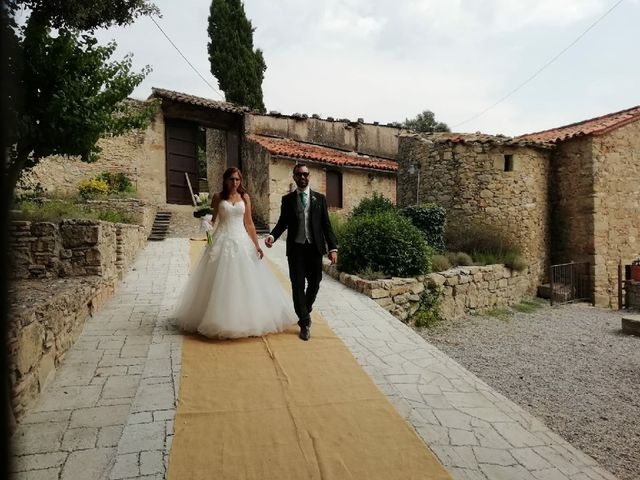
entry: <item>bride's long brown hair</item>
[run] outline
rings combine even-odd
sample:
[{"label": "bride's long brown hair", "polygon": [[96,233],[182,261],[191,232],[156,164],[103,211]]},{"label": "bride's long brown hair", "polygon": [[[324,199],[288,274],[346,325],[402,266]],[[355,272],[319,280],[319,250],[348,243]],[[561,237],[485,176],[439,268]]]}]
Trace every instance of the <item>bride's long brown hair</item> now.
[{"label": "bride's long brown hair", "polygon": [[234,167],[230,167],[224,172],[223,177],[222,186],[221,199],[228,200],[229,196],[229,190],[227,186],[227,180],[235,173],[237,173],[240,179],[240,183],[237,189],[237,191],[240,195],[243,201],[245,201],[245,195],[246,191],[244,188],[242,183],[243,179],[241,172],[238,168]]}]

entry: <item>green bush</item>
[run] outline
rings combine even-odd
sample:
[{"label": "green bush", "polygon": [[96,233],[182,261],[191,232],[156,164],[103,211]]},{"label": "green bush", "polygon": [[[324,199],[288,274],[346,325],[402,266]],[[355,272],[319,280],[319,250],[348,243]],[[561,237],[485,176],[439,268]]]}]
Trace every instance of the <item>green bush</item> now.
[{"label": "green bush", "polygon": [[447,248],[451,251],[462,251],[470,253],[474,263],[478,265],[502,264],[517,271],[522,271],[527,268],[527,262],[521,254],[519,247],[514,244],[503,231],[493,226],[477,222],[469,222],[462,224],[458,223],[448,225],[445,237]]},{"label": "green bush", "polygon": [[109,185],[103,180],[95,178],[92,178],[81,181],[78,187],[79,192],[81,197],[86,198],[84,199],[99,197],[108,195],[109,191]]},{"label": "green bush", "polygon": [[22,219],[37,222],[58,222],[63,219],[75,218],[86,219],[101,220],[116,223],[120,223],[137,224],[136,216],[127,211],[115,209],[97,210],[91,208],[85,204],[77,204],[70,200],[58,199],[38,201],[23,201],[15,205],[20,210],[19,217]]},{"label": "green bush", "polygon": [[129,193],[135,190],[131,181],[125,173],[121,172],[114,173],[110,172],[103,172],[96,178],[99,180],[103,180],[109,187],[109,193]]},{"label": "green bush", "polygon": [[376,192],[375,191],[371,197],[363,198],[359,204],[352,210],[352,217],[368,216],[391,211],[395,211],[395,207],[391,200]]},{"label": "green bush", "polygon": [[462,252],[446,252],[446,257],[454,267],[461,266],[470,266],[474,264],[472,257],[466,253]]},{"label": "green bush", "polygon": [[432,261],[432,271],[439,272],[447,270],[453,267],[447,256],[438,254],[433,256]]},{"label": "green bush", "polygon": [[441,319],[440,306],[442,295],[442,291],[439,289],[426,289],[421,294],[418,308],[411,318],[412,321],[416,327],[423,328],[428,328],[432,326]]},{"label": "green bush", "polygon": [[343,233],[345,225],[346,225],[347,219],[343,214],[333,211],[329,213],[330,222],[339,246],[342,242]]},{"label": "green bush", "polygon": [[400,212],[409,218],[413,224],[423,233],[428,244],[438,252],[444,251],[445,247],[444,237],[446,217],[446,211],[444,208],[432,203],[426,203],[421,205],[406,207]]},{"label": "green bush", "polygon": [[405,277],[429,273],[431,266],[431,258],[432,252],[426,243],[420,231],[406,218],[393,211],[389,211],[369,216],[353,216],[346,222],[342,235],[338,267],[340,271],[351,273],[361,272],[370,269],[376,272],[381,272],[389,276],[398,276]]},{"label": "green bush", "polygon": [[97,219],[105,221],[115,223],[136,224],[135,217],[128,212],[119,210],[112,209],[108,209],[97,212]]}]

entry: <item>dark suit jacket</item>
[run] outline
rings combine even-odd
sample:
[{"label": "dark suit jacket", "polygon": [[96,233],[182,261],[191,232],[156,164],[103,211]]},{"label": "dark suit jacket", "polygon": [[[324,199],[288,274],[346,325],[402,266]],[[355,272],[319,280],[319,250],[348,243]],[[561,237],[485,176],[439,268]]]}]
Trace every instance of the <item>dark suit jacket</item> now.
[{"label": "dark suit jacket", "polygon": [[[337,242],[330,223],[326,200],[325,196],[310,189],[310,205],[309,216],[312,239],[317,248],[320,255],[324,255],[329,250],[333,250],[337,249]],[[287,241],[287,255],[289,255],[290,250],[300,226],[298,221],[297,212],[297,190],[294,191],[282,197],[280,216],[278,221],[271,233],[275,241],[279,238],[285,230],[288,230]]]}]

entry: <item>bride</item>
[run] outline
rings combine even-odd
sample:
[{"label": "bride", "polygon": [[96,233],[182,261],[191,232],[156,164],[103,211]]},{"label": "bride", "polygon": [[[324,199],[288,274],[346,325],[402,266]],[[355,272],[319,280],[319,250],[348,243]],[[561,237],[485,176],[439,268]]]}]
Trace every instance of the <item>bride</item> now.
[{"label": "bride", "polygon": [[222,192],[215,194],[212,200],[213,224],[218,218],[218,225],[213,234],[213,242],[208,245],[186,284],[185,291],[177,311],[178,325],[187,332],[197,332],[210,338],[237,338],[262,335],[281,331],[298,321],[288,298],[269,268],[262,262],[263,252],[260,247],[251,214],[251,200],[242,185],[242,176],[239,169],[232,167],[224,172]]}]

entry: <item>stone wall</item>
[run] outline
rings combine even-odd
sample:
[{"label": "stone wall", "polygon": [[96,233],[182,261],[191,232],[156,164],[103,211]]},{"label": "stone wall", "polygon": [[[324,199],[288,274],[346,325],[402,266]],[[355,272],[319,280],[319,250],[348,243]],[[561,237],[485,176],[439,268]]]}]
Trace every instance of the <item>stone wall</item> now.
[{"label": "stone wall", "polygon": [[[269,225],[271,222],[271,197],[276,197],[271,190],[277,182],[270,176],[269,164],[270,158],[270,154],[259,145],[253,142],[246,142],[242,151],[242,172],[245,186],[252,200],[252,212],[254,220],[264,225]],[[291,175],[289,171],[289,179]]]},{"label": "stone wall", "polygon": [[640,310],[640,282],[631,280],[630,280],[625,283],[626,297],[626,308],[634,310]]},{"label": "stone wall", "polygon": [[221,130],[207,128],[206,133],[206,147],[207,169],[207,175],[210,197],[215,193],[220,192],[222,188],[222,182],[223,176],[227,163],[226,151],[227,147],[226,132]]},{"label": "stone wall", "polygon": [[593,191],[593,164],[591,152],[591,137],[584,137],[565,142],[559,145],[553,153],[551,165],[550,193],[551,209],[551,244],[550,261],[554,264],[558,264],[572,262],[589,262],[593,265],[594,256],[593,215],[594,202]]},{"label": "stone wall", "polygon": [[9,359],[8,373],[11,389],[10,399],[14,417],[18,420],[36,400],[60,365],[70,347],[74,344],[81,332],[86,318],[99,308],[113,294],[115,279],[108,280],[98,277],[73,277],[62,279],[51,279],[22,281],[13,284],[10,294],[13,304],[7,338],[7,347]]},{"label": "stone wall", "polygon": [[[370,196],[375,192],[380,193],[395,203],[396,181],[394,172],[370,171],[362,169],[341,168],[343,187],[343,209],[333,209],[347,215],[364,198]],[[296,162],[291,159],[273,156],[266,154],[270,157],[269,170],[270,181],[269,202],[269,224],[272,228],[277,221],[280,210],[282,196],[295,188],[295,183],[292,177],[293,168]],[[308,166],[310,173],[310,186],[314,190],[326,195],[326,173],[327,169],[323,164],[302,161]],[[259,151],[250,154],[257,158],[261,155]]]},{"label": "stone wall", "polygon": [[357,276],[338,271],[336,267],[324,262],[324,271],[344,284],[368,296],[399,319],[405,322],[418,308],[421,293],[427,289],[440,293],[440,301],[439,310],[442,318],[449,320],[473,313],[478,313],[498,307],[503,307],[515,304],[532,295],[530,274],[523,272],[516,272],[502,265],[459,267],[442,272],[434,273],[414,278],[397,278],[378,280],[366,280]]},{"label": "stone wall", "polygon": [[145,225],[117,224],[93,220],[64,220],[59,223],[16,221],[11,224],[12,253],[15,263],[13,270],[14,280],[11,293],[12,311],[8,340],[13,414],[18,419],[36,399],[81,332],[85,320],[113,293],[117,279],[131,266],[138,252],[146,243],[154,210],[139,204],[141,220]]},{"label": "stone wall", "polygon": [[[503,144],[433,141],[422,135],[406,135],[401,137],[398,158],[399,168],[397,184],[397,196],[399,207],[426,202],[433,202],[447,209],[447,223],[463,225],[474,224],[487,225],[503,233],[521,249],[531,271],[532,288],[544,278],[548,263],[549,241],[549,200],[548,195],[549,165],[549,151],[507,143]],[[513,171],[505,171],[505,155],[510,155],[513,162]]]},{"label": "stone wall", "polygon": [[[137,253],[145,244],[151,228],[156,208],[136,202],[126,202],[131,211],[137,214],[142,225],[130,224],[116,224],[102,221],[78,219],[63,220],[58,223],[45,222],[13,221],[10,227],[10,235],[12,242],[12,278],[17,279],[67,277],[73,276],[94,275],[110,279],[122,274],[131,265]],[[92,207],[97,209],[111,207],[108,202],[93,202]]]},{"label": "stone wall", "polygon": [[593,233],[595,252],[594,260],[595,290],[594,294],[596,305],[607,306],[615,308],[617,304],[617,263],[628,264],[640,255],[640,120],[604,134],[592,138],[592,153],[594,178],[593,201]]},{"label": "stone wall", "polygon": [[143,131],[133,131],[121,136],[101,139],[98,144],[102,150],[98,160],[93,163],[82,162],[78,157],[53,156],[43,159],[33,170],[31,175],[34,180],[40,182],[48,191],[74,195],[78,193],[78,185],[81,180],[93,177],[105,171],[127,173],[137,190],[139,198],[157,204],[166,204],[166,174],[164,124],[160,111],[154,118],[153,122]]},{"label": "stone wall", "polygon": [[299,116],[267,115],[245,114],[245,134],[252,134],[283,137],[307,143],[316,144],[347,151],[353,151],[363,154],[386,158],[395,159],[398,151],[398,135],[405,130],[395,126],[384,126],[344,120],[332,120]]}]

